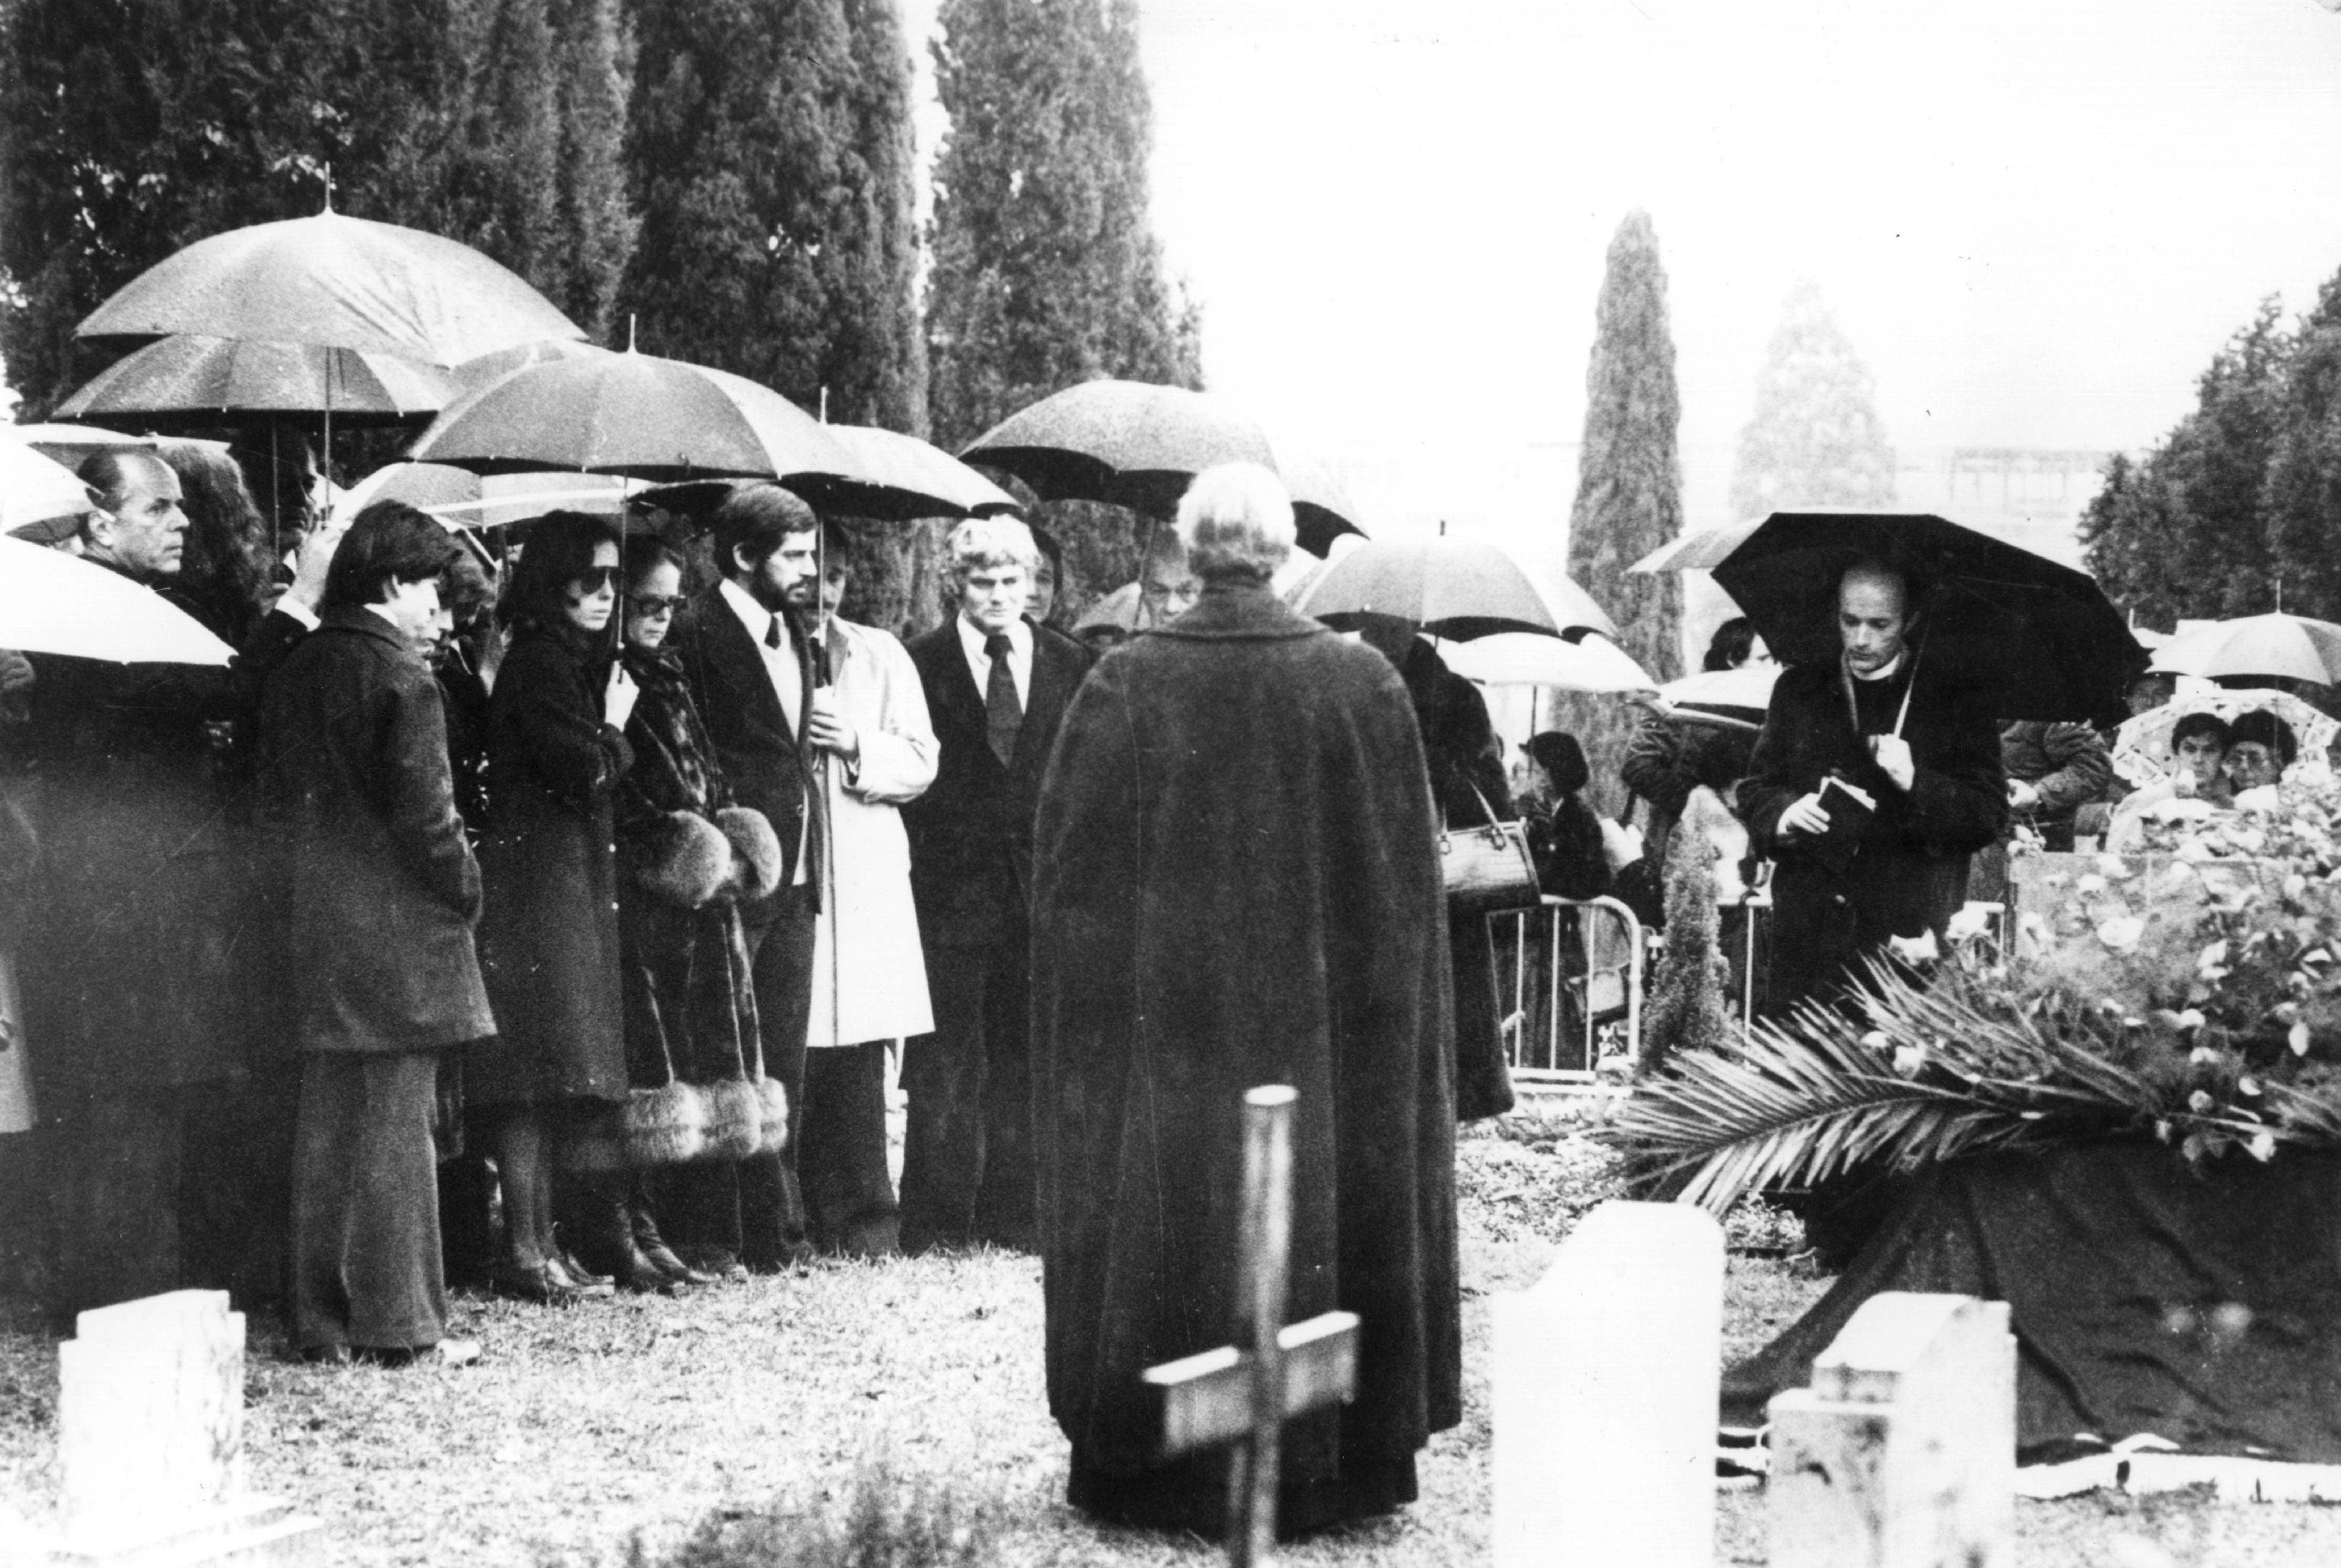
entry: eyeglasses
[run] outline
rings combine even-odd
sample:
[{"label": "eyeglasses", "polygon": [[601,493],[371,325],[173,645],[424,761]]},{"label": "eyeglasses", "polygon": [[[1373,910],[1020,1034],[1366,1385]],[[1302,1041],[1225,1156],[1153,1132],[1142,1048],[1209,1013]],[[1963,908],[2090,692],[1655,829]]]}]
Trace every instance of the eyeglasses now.
[{"label": "eyeglasses", "polygon": [[639,617],[648,618],[672,614],[680,610],[686,602],[686,595],[665,596],[630,594],[627,601]]},{"label": "eyeglasses", "polygon": [[589,593],[595,592],[606,588],[617,588],[621,576],[621,569],[617,567],[593,567],[578,574],[573,581]]}]

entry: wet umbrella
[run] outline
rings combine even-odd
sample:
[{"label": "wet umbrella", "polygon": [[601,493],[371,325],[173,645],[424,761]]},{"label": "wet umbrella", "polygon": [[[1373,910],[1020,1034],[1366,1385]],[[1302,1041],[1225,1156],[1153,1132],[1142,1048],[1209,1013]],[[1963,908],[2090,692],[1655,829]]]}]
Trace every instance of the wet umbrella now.
[{"label": "wet umbrella", "polygon": [[491,473],[560,470],[663,481],[719,477],[777,479],[794,484],[801,479],[862,480],[862,465],[825,428],[777,392],[729,372],[630,351],[535,363],[513,372],[444,412],[413,444],[412,458]]},{"label": "wet umbrella", "polygon": [[1754,731],[1760,729],[1781,667],[1768,663],[1718,670],[1705,670],[1669,682],[1658,689],[1659,711],[1682,722]]},{"label": "wet umbrella", "polygon": [[960,452],[962,460],[1014,474],[1043,501],[1088,500],[1122,505],[1157,518],[1168,517],[1195,474],[1220,462],[1258,461],[1280,472],[1292,499],[1301,549],[1323,557],[1334,537],[1360,532],[1355,507],[1322,464],[1275,442],[1256,422],[1221,399],[1187,389],[1101,379],[1068,387],[1008,417]]},{"label": "wet umbrella", "polygon": [[1689,531],[1641,557],[1628,568],[1630,572],[1647,574],[1689,570],[1713,570],[1760,526],[1760,521],[1747,521]]},{"label": "wet umbrella", "polygon": [[916,437],[873,427],[831,425],[824,427],[863,466],[865,482],[836,488],[832,504],[852,515],[886,521],[980,516],[1019,511],[1016,498],[967,464]]},{"label": "wet umbrella", "polygon": [[330,412],[334,421],[352,425],[393,424],[424,421],[459,395],[460,384],[448,372],[388,353],[195,334],[175,334],[138,349],[95,376],[58,407],[69,418],[217,419],[231,414],[320,417]]},{"label": "wet umbrella", "polygon": [[347,519],[374,501],[397,501],[459,527],[492,527],[537,516],[556,508],[616,514],[623,511],[628,481],[619,477],[562,471],[524,472],[484,475],[446,464],[410,461],[389,464],[365,476],[335,499],[334,515]]},{"label": "wet umbrella", "polygon": [[2123,713],[2120,692],[2147,660],[2117,611],[2087,575],[1932,514],[1848,512],[1774,513],[1715,568],[1715,581],[1735,600],[1781,662],[1834,664],[1841,655],[1836,616],[1836,588],[1845,568],[1865,556],[1881,559],[1934,591],[1918,646],[1928,667],[1994,693],[2002,719],[2083,719],[2109,724]]},{"label": "wet umbrella", "polygon": [[254,225],[199,240],[141,273],[103,303],[76,330],[82,337],[149,337],[190,333],[397,354],[448,367],[497,350],[546,339],[583,337],[583,332],[527,283],[476,250],[432,233],[328,211],[309,217]]},{"label": "wet umbrella", "polygon": [[87,425],[60,422],[4,426],[5,433],[68,469],[77,470],[82,462],[100,452],[153,448],[159,444],[156,436],[134,434]]},{"label": "wet umbrella", "polygon": [[2111,754],[2115,771],[2127,781],[2141,787],[2167,775],[2172,759],[2172,731],[2180,719],[2194,713],[2212,713],[2230,722],[2246,713],[2265,710],[2289,727],[2297,743],[2296,761],[2321,764],[2341,728],[2341,724],[2296,696],[2275,690],[2208,688],[2177,696],[2169,702],[2124,721],[2116,731]]},{"label": "wet umbrella", "polygon": [[1530,572],[1508,552],[1490,543],[1442,537],[1410,541],[1370,541],[1347,551],[1308,586],[1294,603],[1300,613],[1324,620],[1344,615],[1377,615],[1406,620],[1435,637],[1462,640],[1504,632],[1528,632],[1574,640],[1594,631],[1615,640],[1619,632],[1607,615],[1584,590],[1565,577],[1545,579]]},{"label": "wet umbrella", "polygon": [[22,540],[0,537],[0,647],[125,663],[177,663],[225,666],[234,651],[195,620],[157,594],[110,570]]},{"label": "wet umbrella", "polygon": [[1563,690],[1612,694],[1652,690],[1658,683],[1629,654],[1602,635],[1589,633],[1573,641],[1545,634],[1502,632],[1443,647],[1440,655],[1452,671],[1486,685],[1529,685]]},{"label": "wet umbrella", "polygon": [[2257,677],[2288,679],[2324,686],[2341,682],[2341,624],[2279,612],[2213,622],[2172,638],[2153,652],[2152,670],[2210,678]]},{"label": "wet umbrella", "polygon": [[[0,533],[12,534],[62,519],[78,519],[95,505],[95,496],[74,471],[18,439],[0,439]],[[19,646],[0,639],[0,648]]]}]

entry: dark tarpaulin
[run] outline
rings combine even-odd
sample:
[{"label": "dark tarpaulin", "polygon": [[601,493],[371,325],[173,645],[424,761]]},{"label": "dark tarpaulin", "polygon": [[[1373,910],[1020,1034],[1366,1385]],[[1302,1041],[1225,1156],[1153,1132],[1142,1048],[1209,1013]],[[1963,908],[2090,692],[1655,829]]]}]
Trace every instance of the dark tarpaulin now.
[{"label": "dark tarpaulin", "polygon": [[1770,1345],[1725,1374],[1721,1405],[1727,1424],[1755,1425],[1773,1392],[1808,1384],[1811,1365],[1865,1300],[1883,1290],[1957,1293],[2008,1302],[2019,1348],[2017,1449],[2025,1461],[2069,1458],[2078,1434],[2111,1442],[2150,1432],[2190,1452],[2331,1464],[2341,1460],[2341,1153],[2286,1152],[2265,1166],[2235,1153],[2194,1173],[2171,1147],[2141,1140],[1953,1162],[1911,1177],[1889,1216],[1828,1294]]}]

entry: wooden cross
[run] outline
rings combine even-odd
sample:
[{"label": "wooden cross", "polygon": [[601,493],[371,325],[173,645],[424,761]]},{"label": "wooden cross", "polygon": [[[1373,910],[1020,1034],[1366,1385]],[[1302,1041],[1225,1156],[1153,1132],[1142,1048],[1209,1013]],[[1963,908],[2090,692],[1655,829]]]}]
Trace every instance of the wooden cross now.
[{"label": "wooden cross", "polygon": [[1359,1318],[1340,1310],[1285,1327],[1290,1233],[1292,1087],[1271,1085],[1247,1091],[1244,1110],[1244,1200],[1240,1221],[1235,1343],[1146,1370],[1143,1381],[1163,1392],[1165,1454],[1172,1457],[1220,1444],[1235,1444],[1230,1469],[1228,1559],[1234,1568],[1271,1568],[1282,1424],[1286,1419],[1351,1398],[1355,1383]]}]

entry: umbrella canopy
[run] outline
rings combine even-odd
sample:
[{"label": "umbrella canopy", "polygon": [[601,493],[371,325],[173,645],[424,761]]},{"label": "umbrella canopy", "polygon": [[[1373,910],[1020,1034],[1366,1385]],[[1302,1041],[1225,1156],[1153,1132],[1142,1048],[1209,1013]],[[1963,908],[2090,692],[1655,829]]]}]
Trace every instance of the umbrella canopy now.
[{"label": "umbrella canopy", "polygon": [[468,527],[495,526],[540,515],[555,508],[615,515],[623,511],[627,481],[614,476],[553,471],[484,475],[445,464],[407,461],[389,464],[367,475],[334,499],[334,516],[347,519],[374,501],[399,501],[453,525]]},{"label": "umbrella canopy", "polygon": [[2276,613],[2217,621],[2171,638],[2153,653],[2151,670],[2210,678],[2231,677],[2280,678],[2328,685],[2341,682],[2341,624],[2286,614]]},{"label": "umbrella canopy", "polygon": [[327,211],[313,216],[250,226],[197,241],[141,273],[101,304],[77,329],[77,335],[151,337],[188,333],[387,352],[449,367],[497,350],[549,338],[582,338],[582,331],[523,280],[475,250],[438,235]]},{"label": "umbrella canopy", "polygon": [[2207,688],[2182,693],[2167,703],[2124,721],[2116,731],[2111,760],[2118,776],[2138,787],[2167,776],[2172,759],[2171,732],[2182,717],[2207,711],[2231,722],[2245,713],[2266,710],[2285,722],[2299,743],[2295,763],[2322,764],[2336,735],[2341,733],[2341,724],[2291,693],[2273,690]]},{"label": "umbrella canopy", "polygon": [[1686,570],[1712,570],[1761,526],[1760,521],[1747,521],[1685,532],[1637,561],[1628,569],[1630,572],[1650,574]]},{"label": "umbrella canopy", "polygon": [[1503,550],[1487,542],[1443,538],[1410,541],[1368,541],[1338,559],[1299,596],[1294,606],[1300,613],[1322,619],[1347,614],[1374,614],[1404,620],[1438,637],[1460,640],[1506,632],[1526,632],[1573,639],[1593,631],[1615,640],[1618,629],[1586,591],[1566,577],[1541,581]]},{"label": "umbrella canopy", "polygon": [[76,418],[215,419],[223,414],[331,415],[351,425],[401,423],[426,419],[457,396],[461,386],[449,372],[389,353],[179,333],[138,349],[94,378],[59,406],[59,413]]},{"label": "umbrella canopy", "polygon": [[1715,568],[1715,581],[1736,600],[1781,662],[1834,664],[1841,644],[1836,622],[1836,588],[1845,568],[1863,557],[1880,558],[1935,590],[1919,643],[1926,665],[1994,693],[2002,719],[2083,719],[2109,724],[2123,711],[2119,694],[2146,659],[2120,617],[2090,577],[1933,514],[1847,512],[1774,513]]},{"label": "umbrella canopy", "polygon": [[[90,510],[96,499],[74,471],[17,439],[0,439],[0,534],[7,534],[56,519],[77,518]],[[0,640],[0,648],[21,646]]]},{"label": "umbrella canopy", "polygon": [[1679,721],[1753,731],[1761,728],[1781,666],[1770,662],[1721,670],[1701,671],[1668,683],[1658,690],[1659,711]]},{"label": "umbrella canopy", "polygon": [[412,458],[491,473],[554,470],[624,475],[655,481],[714,477],[864,480],[860,463],[822,425],[775,392],[726,372],[630,352],[534,363],[513,372],[443,413],[410,449]]},{"label": "umbrella canopy", "polygon": [[1136,581],[1124,584],[1096,600],[1078,620],[1074,628],[1076,634],[1096,627],[1111,627],[1133,632],[1137,625],[1141,586]]},{"label": "umbrella canopy", "polygon": [[613,352],[584,341],[566,338],[552,338],[512,345],[469,359],[453,367],[452,374],[466,392],[478,392],[514,371],[543,362],[603,356]]},{"label": "umbrella canopy", "polygon": [[831,424],[823,428],[859,462],[867,479],[862,484],[833,486],[833,505],[852,515],[888,521],[981,516],[1020,510],[1015,498],[972,468],[919,438],[879,428]]},{"label": "umbrella canopy", "polygon": [[1091,500],[1121,505],[1159,517],[1169,516],[1195,474],[1220,462],[1255,461],[1280,472],[1293,501],[1300,548],[1321,557],[1340,533],[1362,533],[1352,503],[1322,465],[1296,452],[1281,451],[1257,422],[1222,400],[1187,389],[1100,379],[1064,389],[1008,417],[960,452],[962,460],[1007,471],[1030,485],[1041,500]]},{"label": "umbrella canopy", "polygon": [[1589,633],[1572,642],[1545,634],[1502,632],[1442,648],[1441,656],[1452,671],[1487,685],[1527,685],[1591,693],[1617,693],[1650,690],[1658,682],[1628,653],[1604,636]]},{"label": "umbrella canopy", "polygon": [[230,662],[234,650],[190,616],[157,594],[105,568],[20,540],[0,537],[0,647],[125,663],[177,663],[224,666]]},{"label": "umbrella canopy", "polygon": [[77,470],[81,463],[98,452],[152,448],[159,443],[154,435],[134,435],[88,425],[61,422],[47,422],[0,427],[5,433],[69,469]]}]

